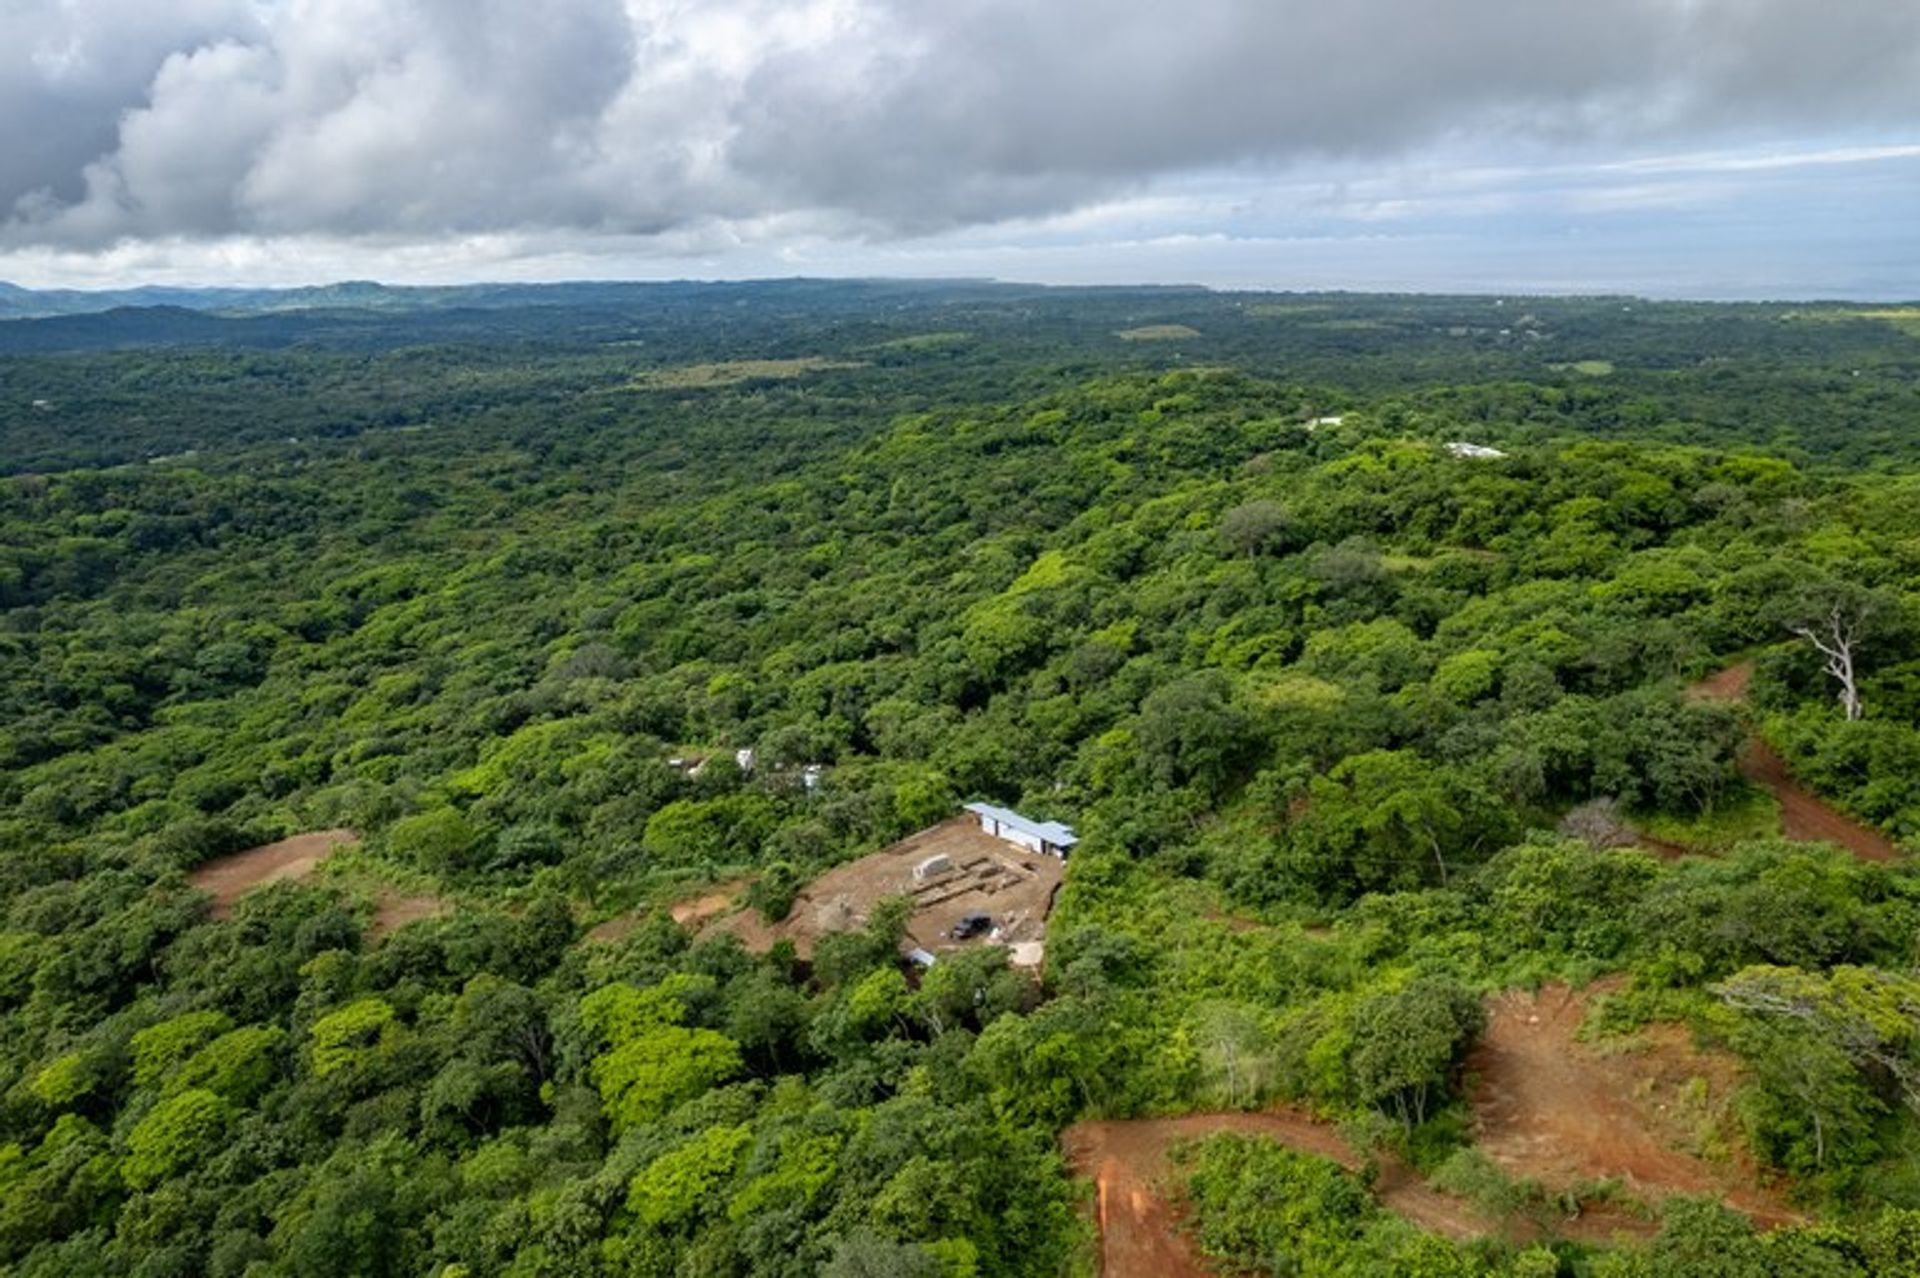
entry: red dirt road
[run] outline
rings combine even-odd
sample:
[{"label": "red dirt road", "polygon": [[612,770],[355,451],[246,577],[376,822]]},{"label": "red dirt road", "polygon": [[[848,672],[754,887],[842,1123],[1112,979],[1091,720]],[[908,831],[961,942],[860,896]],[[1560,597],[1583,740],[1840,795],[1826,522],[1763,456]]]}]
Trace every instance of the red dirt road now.
[{"label": "red dirt road", "polygon": [[[1492,999],[1487,1032],[1467,1063],[1475,1145],[1506,1171],[1555,1193],[1605,1180],[1619,1181],[1631,1196],[1652,1205],[1676,1194],[1716,1197],[1768,1228],[1801,1219],[1761,1182],[1743,1156],[1713,1163],[1680,1147],[1713,1120],[1710,1104],[1731,1093],[1736,1071],[1731,1059],[1697,1050],[1682,1027],[1657,1024],[1617,1051],[1595,1048],[1575,1038],[1591,994],[1553,985],[1536,994],[1516,990]],[[1207,1113],[1164,1119],[1082,1122],[1063,1132],[1062,1145],[1076,1173],[1093,1179],[1103,1278],[1209,1278],[1214,1272],[1184,1231],[1170,1191],[1170,1144],[1221,1132],[1259,1135],[1357,1170],[1363,1162],[1332,1127],[1293,1109],[1256,1113]],[[1402,1163],[1383,1157],[1374,1189],[1383,1205],[1427,1230],[1459,1240],[1503,1233],[1519,1241],[1548,1235],[1605,1244],[1652,1236],[1657,1224],[1621,1203],[1594,1202],[1572,1219],[1490,1219],[1466,1201],[1438,1191]]]},{"label": "red dirt road", "polygon": [[[1846,849],[1863,860],[1890,861],[1900,856],[1900,849],[1883,834],[1844,814],[1795,783],[1782,757],[1756,733],[1749,738],[1739,761],[1741,776],[1773,793],[1781,806],[1782,834],[1791,841],[1828,842]],[[1744,703],[1754,674],[1754,661],[1746,660],[1729,667],[1691,686],[1687,691],[1689,699]]]},{"label": "red dirt road", "polygon": [[1491,1000],[1487,1031],[1467,1062],[1475,1144],[1493,1161],[1516,1176],[1534,1179],[1552,1191],[1579,1183],[1613,1178],[1643,1201],[1655,1202],[1675,1194],[1716,1196],[1767,1227],[1798,1219],[1775,1195],[1760,1186],[1750,1165],[1741,1160],[1713,1164],[1678,1147],[1705,1118],[1696,1080],[1705,1080],[1709,1100],[1729,1093],[1736,1073],[1731,1060],[1697,1051],[1682,1027],[1656,1024],[1642,1034],[1638,1046],[1605,1053],[1575,1037],[1587,1009],[1588,994],[1555,985],[1534,994],[1514,990]]},{"label": "red dirt road", "polygon": [[1756,736],[1748,742],[1739,763],[1742,776],[1774,793],[1780,804],[1783,836],[1791,840],[1806,842],[1828,842],[1846,849],[1862,860],[1893,861],[1901,855],[1900,849],[1882,833],[1860,823],[1808,792],[1793,780],[1784,760],[1772,747]]},{"label": "red dirt road", "polygon": [[1744,660],[1713,674],[1689,687],[1686,694],[1689,700],[1726,701],[1740,703],[1746,700],[1756,664],[1751,660]]},{"label": "red dirt road", "polygon": [[[1173,1142],[1228,1131],[1271,1138],[1296,1149],[1326,1157],[1352,1170],[1362,1162],[1330,1126],[1292,1110],[1257,1113],[1223,1112],[1160,1119],[1082,1122],[1067,1129],[1061,1140],[1072,1166],[1094,1181],[1096,1219],[1101,1238],[1100,1273],[1106,1278],[1206,1278],[1214,1272],[1184,1232],[1165,1185],[1171,1169],[1168,1150]],[[1375,1190],[1385,1205],[1424,1228],[1458,1239],[1482,1236],[1496,1229],[1464,1202],[1435,1191],[1402,1164],[1384,1161]]]},{"label": "red dirt road", "polygon": [[359,846],[360,837],[348,829],[332,829],[300,835],[210,861],[189,872],[188,883],[213,895],[212,917],[219,919],[229,917],[240,896],[263,883],[306,878],[323,861],[337,852]]}]

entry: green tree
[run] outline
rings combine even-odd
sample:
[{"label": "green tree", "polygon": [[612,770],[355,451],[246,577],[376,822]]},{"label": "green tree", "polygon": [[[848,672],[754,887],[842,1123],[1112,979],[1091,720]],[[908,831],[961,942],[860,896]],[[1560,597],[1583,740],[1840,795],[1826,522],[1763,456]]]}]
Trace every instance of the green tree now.
[{"label": "green tree", "polygon": [[1232,684],[1219,672],[1207,672],[1177,680],[1153,691],[1142,705],[1136,733],[1145,762],[1155,777],[1169,785],[1194,784],[1217,796],[1248,767],[1259,744],[1250,717],[1235,704]]},{"label": "green tree", "polygon": [[687,1142],[659,1156],[630,1183],[626,1206],[645,1224],[655,1227],[680,1225],[699,1211],[714,1211],[723,1200],[722,1187],[732,1179],[753,1137],[748,1126],[710,1127]]},{"label": "green tree", "polygon": [[1445,1095],[1458,1065],[1486,1021],[1480,997],[1447,976],[1420,976],[1399,989],[1368,997],[1353,1010],[1350,1068],[1361,1100],[1394,1113],[1409,1129],[1427,1120],[1437,1099]]},{"label": "green tree", "polygon": [[1294,521],[1284,507],[1271,499],[1257,499],[1242,504],[1227,511],[1220,521],[1220,533],[1227,546],[1236,554],[1250,558],[1286,551],[1293,539]]},{"label": "green tree", "polygon": [[229,1103],[212,1091],[197,1089],[185,1091],[160,1102],[128,1134],[128,1154],[121,1167],[127,1183],[136,1190],[151,1188],[201,1159],[217,1145],[235,1114]]}]

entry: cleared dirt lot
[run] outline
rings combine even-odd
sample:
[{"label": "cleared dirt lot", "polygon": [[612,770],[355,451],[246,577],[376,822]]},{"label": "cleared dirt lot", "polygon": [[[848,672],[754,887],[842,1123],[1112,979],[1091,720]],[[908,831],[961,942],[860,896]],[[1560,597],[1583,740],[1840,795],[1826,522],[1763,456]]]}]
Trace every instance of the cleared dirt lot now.
[{"label": "cleared dirt lot", "polygon": [[[801,957],[810,957],[817,937],[864,926],[876,904],[891,896],[910,895],[916,903],[908,928],[909,942],[936,954],[969,945],[1033,943],[1044,939],[1045,921],[1064,874],[1064,862],[1052,857],[1028,852],[983,833],[971,817],[962,816],[930,828],[877,853],[826,872],[800,894],[786,920],[770,926],[753,911],[742,911],[713,923],[708,931],[730,931],[754,949],[765,949],[778,939],[791,939]],[[990,914],[999,934],[956,943],[948,934],[964,916],[977,912]],[[936,856],[947,857],[953,871],[916,882],[914,868]]]},{"label": "cleared dirt lot", "polygon": [[[1215,1272],[1183,1229],[1172,1190],[1169,1148],[1176,1142],[1226,1132],[1259,1136],[1329,1159],[1353,1171],[1363,1164],[1331,1126],[1290,1109],[1256,1113],[1218,1112],[1159,1119],[1082,1122],[1065,1130],[1062,1146],[1076,1173],[1094,1181],[1094,1212],[1100,1233],[1100,1273],[1108,1278],[1202,1278]],[[1403,1164],[1391,1159],[1382,1162],[1375,1188],[1383,1204],[1424,1228],[1457,1239],[1481,1236],[1497,1229],[1464,1201],[1436,1191]]]},{"label": "cleared dirt lot", "polygon": [[212,917],[228,918],[239,898],[253,888],[270,882],[305,879],[320,863],[336,853],[359,846],[360,836],[349,829],[331,829],[296,836],[210,861],[189,872],[188,883],[213,895]]},{"label": "cleared dirt lot", "polygon": [[1491,1001],[1487,1031],[1467,1062],[1475,1146],[1512,1175],[1529,1178],[1554,1191],[1601,1180],[1617,1180],[1629,1194],[1652,1204],[1676,1194],[1715,1196],[1767,1227],[1798,1219],[1777,1196],[1760,1183],[1751,1161],[1737,1152],[1712,1162],[1687,1149],[1706,1134],[1722,1140],[1727,1133],[1714,1131],[1738,1075],[1732,1059],[1696,1049],[1686,1029],[1675,1025],[1653,1025],[1624,1044],[1598,1047],[1575,1038],[1593,993],[1555,984],[1535,993],[1511,991]]},{"label": "cleared dirt lot", "polygon": [[[305,880],[328,858],[361,846],[358,834],[345,828],[307,833],[211,861],[190,872],[189,883],[214,897],[210,915],[216,919],[230,918],[240,898],[253,889],[273,882]],[[372,912],[365,936],[375,942],[408,923],[443,914],[449,906],[442,898],[430,894],[410,893],[379,883],[370,886]]]}]

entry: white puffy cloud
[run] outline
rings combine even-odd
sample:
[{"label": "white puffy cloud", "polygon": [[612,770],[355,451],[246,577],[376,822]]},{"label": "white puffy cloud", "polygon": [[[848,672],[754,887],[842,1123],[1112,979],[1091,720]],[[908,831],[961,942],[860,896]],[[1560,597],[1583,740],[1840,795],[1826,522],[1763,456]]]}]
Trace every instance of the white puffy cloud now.
[{"label": "white puffy cloud", "polygon": [[70,200],[80,195],[83,166],[114,148],[119,114],[144,102],[162,62],[172,55],[221,38],[262,38],[251,5],[244,0],[178,0],[162,6],[133,0],[102,4],[32,0],[0,0],[0,210],[37,191],[49,200]]}]

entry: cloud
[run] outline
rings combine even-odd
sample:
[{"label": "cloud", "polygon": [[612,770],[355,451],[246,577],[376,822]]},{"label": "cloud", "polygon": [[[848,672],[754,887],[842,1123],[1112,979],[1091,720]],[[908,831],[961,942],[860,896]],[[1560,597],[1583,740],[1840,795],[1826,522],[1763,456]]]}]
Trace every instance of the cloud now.
[{"label": "cloud", "polygon": [[1879,146],[1920,124],[1920,5],[1870,0],[1339,0],[751,0],[110,0],[10,0],[0,17],[0,246],[90,251],[129,242],[301,236],[411,244],[448,236],[557,232],[700,243],[773,236],[880,240],[1055,216],[1135,197],[1184,174],[1362,163],[1437,152],[1608,155],[1625,164],[1646,147],[1702,147],[1786,137]]},{"label": "cloud", "polygon": [[143,103],[162,64],[170,56],[220,38],[260,39],[263,35],[246,0],[179,0],[163,5],[133,1],[103,4],[26,2],[0,4],[0,211],[35,191],[52,201],[70,201],[83,195],[82,171],[87,163],[114,150],[119,115]]}]

